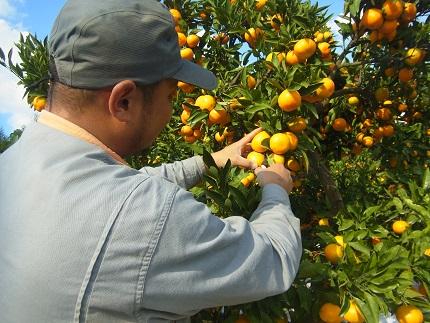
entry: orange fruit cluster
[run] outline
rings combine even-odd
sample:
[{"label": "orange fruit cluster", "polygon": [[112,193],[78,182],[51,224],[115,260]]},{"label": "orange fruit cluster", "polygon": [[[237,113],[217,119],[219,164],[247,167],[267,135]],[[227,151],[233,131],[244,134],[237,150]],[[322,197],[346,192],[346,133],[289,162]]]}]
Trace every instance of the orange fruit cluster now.
[{"label": "orange fruit cluster", "polygon": [[194,55],[193,48],[195,48],[198,44],[200,40],[198,36],[197,35],[193,35],[185,36],[186,35],[178,31],[178,41],[181,47],[182,47],[186,45],[189,47],[182,48],[180,51],[181,58],[192,61],[194,59]]},{"label": "orange fruit cluster", "polygon": [[226,141],[228,145],[229,144],[233,143],[234,131],[230,131],[227,127],[221,132],[217,132],[214,137],[217,142],[220,143]]},{"label": "orange fruit cluster", "polygon": [[309,95],[305,95],[302,99],[307,102],[312,103],[320,102],[331,97],[334,94],[335,90],[335,84],[331,78],[328,77],[324,78],[320,81],[322,83],[316,90],[313,94]]},{"label": "orange fruit cluster", "polygon": [[404,24],[408,24],[414,20],[416,16],[417,9],[415,3],[406,3],[402,0],[385,0],[380,8],[375,7],[365,10],[360,22],[360,27],[371,31],[369,35],[369,40],[373,43],[381,41],[382,39],[386,39],[389,41],[393,41],[397,34],[398,25]]},{"label": "orange fruit cluster", "polygon": [[[170,9],[170,13],[175,24],[175,29],[177,33],[178,41],[179,46],[181,47],[180,52],[181,58],[188,60],[193,61],[195,57],[194,49],[199,45],[200,41],[200,37],[196,34],[192,34],[186,35],[181,29],[179,24],[182,19],[182,15],[178,9]],[[178,86],[181,91],[188,94],[193,92],[195,88],[193,85],[183,82],[179,81]],[[201,64],[201,61],[197,61],[196,63]]]},{"label": "orange fruit cluster", "polygon": [[[187,99],[188,103],[208,113],[208,117],[207,121],[208,126],[216,124],[215,125],[225,126],[231,121],[231,117],[226,109],[222,107],[216,107],[217,103],[216,99],[211,95],[207,94],[198,96],[195,101],[192,99]],[[201,131],[199,130],[195,136],[194,134],[194,140],[190,138],[192,128],[189,124],[188,120],[191,116],[191,111],[190,107],[185,104],[182,105],[183,110],[181,114],[181,121],[185,126],[182,127],[181,134],[186,142],[192,143],[201,137]],[[233,139],[234,133],[229,131],[226,127],[223,134],[219,133],[215,134],[215,140],[220,143],[227,139],[228,143],[231,143]]]},{"label": "orange fruit cluster", "polygon": [[300,163],[293,156],[289,156],[286,160],[285,155],[286,153],[295,151],[297,149],[299,140],[295,134],[291,132],[282,132],[276,133],[271,136],[266,131],[262,131],[256,135],[251,142],[252,153],[251,151],[248,155],[246,159],[254,161],[256,165],[261,166],[265,161],[267,156],[269,159],[269,163],[280,163],[285,165],[289,169],[294,172],[300,171],[301,167]]},{"label": "orange fruit cluster", "polygon": [[338,305],[330,303],[326,303],[321,306],[319,313],[320,318],[323,322],[328,323],[340,323],[344,321],[344,320],[350,323],[364,323],[364,317],[356,304],[353,300],[350,300],[349,308],[343,317],[340,315],[341,309]]},{"label": "orange fruit cluster", "polygon": [[249,45],[249,46],[253,48],[256,44],[259,39],[263,36],[263,31],[259,28],[254,28],[252,27],[247,30],[244,35],[245,40]]},{"label": "orange fruit cluster", "polygon": [[222,32],[217,34],[213,37],[213,39],[221,44],[225,45],[229,41],[229,37],[226,33]]},{"label": "orange fruit cluster", "polygon": [[[385,137],[390,137],[394,135],[396,131],[395,124],[393,120],[395,117],[394,112],[396,108],[398,112],[402,113],[408,110],[408,105],[402,102],[389,100],[390,93],[387,87],[379,87],[374,93],[376,101],[380,102],[381,106],[374,111],[374,118],[370,118],[367,114],[367,119],[363,120],[360,125],[360,132],[357,133],[356,138],[357,143],[369,148],[380,141]],[[354,143],[353,149],[357,150],[358,155],[361,151],[360,146]]]},{"label": "orange fruit cluster", "polygon": [[[282,62],[284,60],[289,65],[293,65],[306,62],[306,60],[313,56],[317,50],[317,46],[316,41],[309,38],[304,38],[299,40],[295,43],[294,47],[286,53],[282,52],[277,52],[269,53],[267,57],[266,56],[266,61],[273,62],[274,55],[276,55],[278,62]],[[323,60],[331,61],[332,59],[330,44],[327,42],[319,42],[318,45],[318,49],[321,56]],[[321,34],[323,40],[325,34],[332,43],[331,32],[326,32]],[[276,20],[282,21],[282,17],[280,15],[276,15],[272,17],[272,22],[276,17]]]},{"label": "orange fruit cluster", "polygon": [[330,31],[323,32],[319,31],[316,31],[314,35],[314,40],[317,44],[318,49],[323,60],[326,61],[332,61],[332,57],[331,50],[330,46],[334,41],[332,34]]},{"label": "orange fruit cluster", "polygon": [[281,26],[283,22],[283,18],[281,14],[276,14],[272,16],[270,20],[271,27],[276,31],[279,31]]},{"label": "orange fruit cluster", "polygon": [[[183,104],[182,106],[183,110],[181,114],[181,120],[184,125],[181,129],[180,133],[186,143],[193,143],[202,137],[202,131],[200,127],[200,126],[191,127],[188,123],[188,119],[190,118],[191,114],[191,110],[187,105]],[[190,104],[194,104],[194,101],[192,99],[188,99],[188,103]]]}]

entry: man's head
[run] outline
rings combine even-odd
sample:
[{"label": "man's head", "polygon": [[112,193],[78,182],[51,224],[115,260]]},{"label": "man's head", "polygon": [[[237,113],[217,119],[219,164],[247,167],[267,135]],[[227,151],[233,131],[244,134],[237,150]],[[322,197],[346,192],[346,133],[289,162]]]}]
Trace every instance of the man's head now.
[{"label": "man's head", "polygon": [[[110,146],[123,155],[148,146],[169,120],[171,113],[170,103],[167,99],[176,88],[176,80],[196,85],[203,88],[212,89],[216,87],[216,78],[212,73],[191,62],[182,59],[172,17],[165,6],[154,0],[110,0],[98,1],[68,0],[56,20],[49,38],[50,70],[53,83],[50,108],[54,113],[57,102],[60,106],[72,108],[77,105],[77,109],[66,112],[66,116],[88,129],[94,122],[94,118],[107,118],[99,129],[91,129],[93,133],[104,132],[100,137],[109,136],[105,141],[116,141]],[[103,111],[95,111],[91,119],[85,108],[90,107],[102,107]],[[126,141],[135,143],[124,147]],[[139,106],[143,111],[137,111]]]},{"label": "man's head", "polygon": [[203,88],[212,89],[216,87],[216,78],[212,73],[189,61],[181,59],[179,46],[172,16],[164,5],[155,0],[106,0],[102,1],[68,0],[56,20],[49,38],[49,51],[51,58],[53,77],[58,79],[61,83],[75,88],[90,89],[98,89],[108,87],[125,79],[133,80],[142,85],[154,84],[162,80],[171,78],[196,85]]}]

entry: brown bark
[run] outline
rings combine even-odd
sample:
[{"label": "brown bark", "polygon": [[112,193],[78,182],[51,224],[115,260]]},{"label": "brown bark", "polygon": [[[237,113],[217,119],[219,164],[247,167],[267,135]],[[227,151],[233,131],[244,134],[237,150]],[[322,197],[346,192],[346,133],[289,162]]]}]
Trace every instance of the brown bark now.
[{"label": "brown bark", "polygon": [[316,174],[319,178],[331,207],[330,215],[335,216],[344,206],[343,199],[332,177],[324,159],[318,152],[314,151],[309,151],[308,154],[311,164],[311,168]]}]

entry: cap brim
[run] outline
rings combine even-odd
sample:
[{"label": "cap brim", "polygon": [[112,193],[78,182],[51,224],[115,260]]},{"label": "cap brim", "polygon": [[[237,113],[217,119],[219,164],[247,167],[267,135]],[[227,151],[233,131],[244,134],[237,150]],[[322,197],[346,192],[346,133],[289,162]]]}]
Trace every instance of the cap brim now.
[{"label": "cap brim", "polygon": [[200,87],[209,90],[214,90],[217,86],[217,79],[213,73],[206,69],[190,61],[182,59],[180,69],[171,77],[174,79]]}]

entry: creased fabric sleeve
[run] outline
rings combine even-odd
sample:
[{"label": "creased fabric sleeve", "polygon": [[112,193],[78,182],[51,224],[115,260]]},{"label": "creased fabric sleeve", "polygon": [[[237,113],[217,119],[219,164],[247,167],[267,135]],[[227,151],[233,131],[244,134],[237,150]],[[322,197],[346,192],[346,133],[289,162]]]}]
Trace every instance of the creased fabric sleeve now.
[{"label": "creased fabric sleeve", "polygon": [[174,314],[174,319],[190,316],[203,309],[217,306],[238,304],[253,301],[284,292],[291,286],[297,272],[302,251],[299,220],[292,213],[287,193],[280,186],[272,184],[264,187],[262,201],[249,222],[243,217],[230,217],[223,220],[213,215],[205,205],[196,201],[190,193],[183,190],[178,190],[175,197],[168,217],[148,269],[142,300],[141,309]]},{"label": "creased fabric sleeve", "polygon": [[202,181],[204,172],[206,168],[201,156],[196,156],[184,160],[168,164],[164,164],[158,167],[143,167],[140,171],[148,174],[154,176],[160,176],[170,181],[175,183],[181,187],[185,189],[189,189],[193,187]]}]

